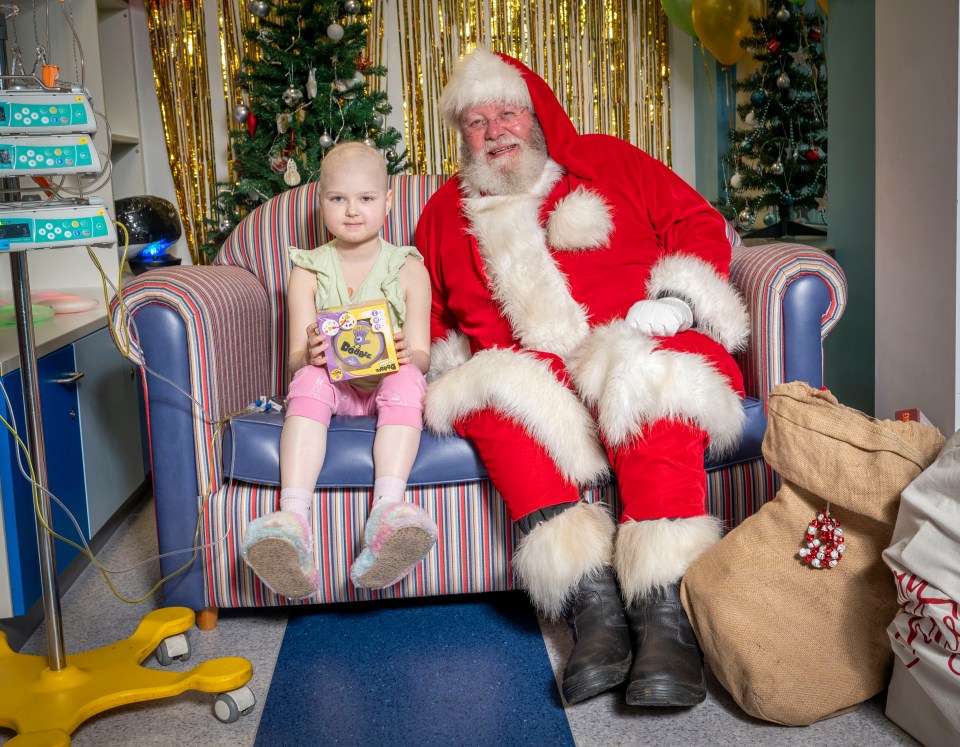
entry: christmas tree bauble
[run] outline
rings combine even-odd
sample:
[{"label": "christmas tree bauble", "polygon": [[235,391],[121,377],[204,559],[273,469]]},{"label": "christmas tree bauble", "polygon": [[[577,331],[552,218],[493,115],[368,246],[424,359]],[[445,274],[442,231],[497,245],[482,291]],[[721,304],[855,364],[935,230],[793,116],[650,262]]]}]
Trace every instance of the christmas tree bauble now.
[{"label": "christmas tree bauble", "polygon": [[397,158],[397,152],[393,149],[386,150],[384,155],[389,162],[394,162]]},{"label": "christmas tree bauble", "polygon": [[384,123],[384,119],[383,115],[378,112],[374,112],[371,118],[372,123],[376,127],[382,127]]},{"label": "christmas tree bauble", "polygon": [[777,223],[778,219],[775,213],[770,211],[764,215],[763,222],[766,226],[771,226]]},{"label": "christmas tree bauble", "polygon": [[786,23],[790,19],[790,15],[789,11],[785,8],[780,8],[776,13],[776,18],[780,23]]},{"label": "christmas tree bauble", "polygon": [[326,30],[326,34],[331,40],[338,41],[342,39],[344,35],[344,29],[339,23],[331,23]]},{"label": "christmas tree bauble", "polygon": [[751,95],[751,103],[756,107],[760,107],[764,105],[767,101],[767,96],[765,92],[761,91],[754,91]]},{"label": "christmas tree bauble", "polygon": [[770,168],[770,172],[775,175],[782,175],[784,171],[784,167],[782,162],[778,161],[772,164]]},{"label": "christmas tree bauble", "polygon": [[303,98],[303,93],[291,84],[284,92],[282,95],[284,102],[287,106],[293,107],[299,104]]},{"label": "christmas tree bauble", "polygon": [[227,233],[232,229],[234,224],[228,217],[224,217],[219,221],[218,226],[219,230],[223,233]]},{"label": "christmas tree bauble", "polygon": [[779,89],[784,90],[789,88],[791,82],[789,76],[785,73],[781,73],[776,79],[776,84]]},{"label": "christmas tree bauble", "polygon": [[744,226],[749,226],[753,224],[755,220],[754,214],[747,208],[739,213],[738,218],[740,224]]},{"label": "christmas tree bauble", "polygon": [[242,124],[246,122],[250,112],[249,108],[244,104],[240,104],[233,109],[233,115],[237,122]]},{"label": "christmas tree bauble", "polygon": [[740,189],[742,185],[742,176],[738,173],[734,173],[730,180],[730,186],[735,189]]},{"label": "christmas tree bauble", "polygon": [[264,18],[269,14],[270,6],[266,0],[251,0],[248,4],[248,9],[251,14],[259,18]]},{"label": "christmas tree bauble", "polygon": [[360,3],[356,0],[347,0],[344,4],[344,8],[347,13],[352,15],[358,13],[360,9]]},{"label": "christmas tree bauble", "polygon": [[376,143],[373,139],[368,137],[368,138],[363,139],[363,143],[369,147],[373,148],[377,148]]},{"label": "christmas tree bauble", "polygon": [[349,87],[354,88],[360,86],[364,84],[365,80],[363,73],[357,70],[352,77],[349,82]]},{"label": "christmas tree bauble", "polygon": [[333,138],[326,132],[321,134],[318,140],[319,143],[322,148],[329,148],[333,146],[334,142]]}]

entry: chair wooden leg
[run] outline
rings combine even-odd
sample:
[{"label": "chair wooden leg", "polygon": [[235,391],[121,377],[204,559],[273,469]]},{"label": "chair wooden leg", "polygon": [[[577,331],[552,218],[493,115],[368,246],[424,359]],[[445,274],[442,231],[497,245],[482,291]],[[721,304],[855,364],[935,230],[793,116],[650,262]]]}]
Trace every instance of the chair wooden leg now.
[{"label": "chair wooden leg", "polygon": [[196,624],[198,628],[203,631],[210,631],[216,628],[218,620],[218,608],[214,607],[208,607],[196,613]]}]

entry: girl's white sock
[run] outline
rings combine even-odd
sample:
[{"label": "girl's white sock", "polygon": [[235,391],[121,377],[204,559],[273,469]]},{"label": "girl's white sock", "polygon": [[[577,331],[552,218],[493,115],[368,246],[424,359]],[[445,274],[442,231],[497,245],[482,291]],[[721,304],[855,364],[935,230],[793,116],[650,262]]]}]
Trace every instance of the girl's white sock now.
[{"label": "girl's white sock", "polygon": [[309,521],[313,502],[314,491],[306,488],[283,488],[280,493],[280,510],[283,511],[297,514]]},{"label": "girl's white sock", "polygon": [[402,502],[404,498],[406,486],[406,480],[396,477],[389,476],[376,478],[373,487],[373,507],[384,501],[391,502]]}]

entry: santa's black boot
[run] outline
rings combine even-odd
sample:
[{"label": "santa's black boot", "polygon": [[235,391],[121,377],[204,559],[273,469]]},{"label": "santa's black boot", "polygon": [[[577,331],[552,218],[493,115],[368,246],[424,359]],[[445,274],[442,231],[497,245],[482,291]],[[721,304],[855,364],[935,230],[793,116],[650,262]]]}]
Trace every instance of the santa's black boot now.
[{"label": "santa's black boot", "polygon": [[680,582],[662,587],[656,587],[641,596],[639,600],[625,609],[636,651],[625,697],[627,704],[637,706],[692,706],[703,702],[706,696],[706,685],[703,666],[703,656],[688,618],[680,600]]},{"label": "santa's black boot", "polygon": [[612,568],[608,566],[585,578],[578,586],[564,615],[572,631],[575,644],[563,674],[562,689],[565,700],[572,705],[606,691],[626,681],[632,660],[632,651],[629,631],[619,591]]}]

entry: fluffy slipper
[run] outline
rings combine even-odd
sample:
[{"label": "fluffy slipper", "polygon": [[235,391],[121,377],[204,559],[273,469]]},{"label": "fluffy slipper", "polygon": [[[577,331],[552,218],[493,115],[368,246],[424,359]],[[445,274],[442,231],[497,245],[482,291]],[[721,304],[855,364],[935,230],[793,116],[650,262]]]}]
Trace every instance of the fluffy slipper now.
[{"label": "fluffy slipper", "polygon": [[350,577],[355,585],[362,588],[379,589],[394,585],[410,572],[414,566],[422,560],[437,542],[437,525],[422,508],[406,502],[386,502],[376,506],[371,513],[364,530],[364,549],[351,568]]},{"label": "fluffy slipper", "polygon": [[320,574],[313,564],[312,547],[312,533],[307,520],[298,514],[282,511],[269,514],[254,521],[249,525],[242,541],[241,552],[244,560],[261,580],[278,595],[295,599],[311,596],[319,589]]}]

